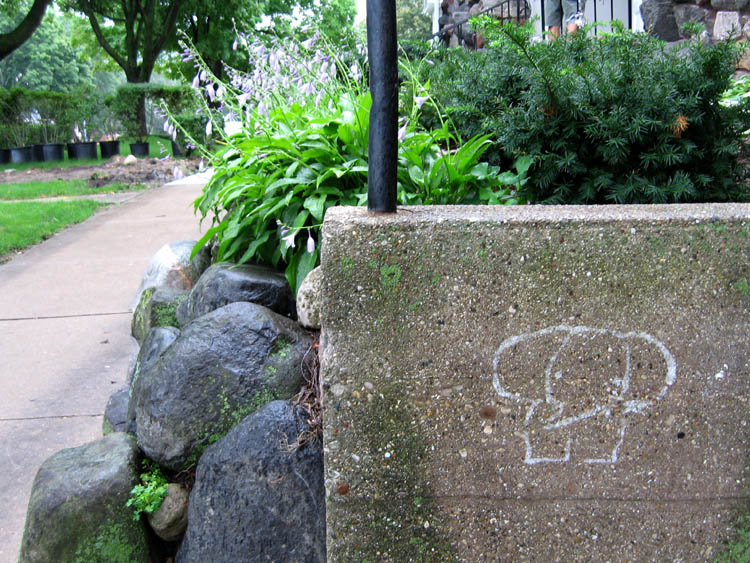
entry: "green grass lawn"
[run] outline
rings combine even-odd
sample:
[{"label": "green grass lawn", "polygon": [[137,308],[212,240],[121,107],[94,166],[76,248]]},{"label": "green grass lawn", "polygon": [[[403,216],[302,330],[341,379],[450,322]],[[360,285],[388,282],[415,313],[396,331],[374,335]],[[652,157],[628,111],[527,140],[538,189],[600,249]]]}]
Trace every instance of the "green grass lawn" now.
[{"label": "green grass lawn", "polygon": [[89,195],[107,193],[112,193],[145,189],[145,185],[129,186],[123,183],[114,183],[98,188],[89,187],[86,181],[81,179],[74,180],[56,180],[44,182],[36,181],[14,184],[0,184],[0,200],[17,200],[34,199],[48,197]]},{"label": "green grass lawn", "polygon": [[74,201],[24,202],[0,202],[0,261],[4,261],[11,252],[18,251],[40,242],[69,225],[80,222],[91,216],[94,212],[105,204],[90,200],[78,200]]}]

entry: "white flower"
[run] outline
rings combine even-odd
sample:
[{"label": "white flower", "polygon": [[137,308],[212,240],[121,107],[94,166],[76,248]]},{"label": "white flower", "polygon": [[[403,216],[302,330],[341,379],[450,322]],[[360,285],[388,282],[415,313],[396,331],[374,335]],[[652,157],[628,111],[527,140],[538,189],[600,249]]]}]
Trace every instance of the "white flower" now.
[{"label": "white flower", "polygon": [[429,96],[425,96],[421,97],[415,97],[414,100],[417,105],[417,108],[420,109],[429,98]]},{"label": "white flower", "polygon": [[196,89],[199,87],[200,83],[200,73],[196,74],[191,84],[192,88]]},{"label": "white flower", "polygon": [[241,122],[237,121],[227,121],[224,126],[224,130],[227,136],[232,136],[242,131],[242,126]]},{"label": "white flower", "polygon": [[212,124],[211,120],[209,120],[206,125],[205,132],[206,136],[211,136],[212,132]]},{"label": "white flower", "polygon": [[240,107],[243,107],[247,102],[250,97],[250,93],[246,92],[237,96],[237,102]]},{"label": "white flower", "polygon": [[173,177],[177,180],[184,178],[184,173],[181,167],[177,166],[176,165],[173,169]]},{"label": "white flower", "polygon": [[[287,249],[290,248],[294,248],[295,246],[295,239],[297,232],[298,231],[293,231],[288,234],[287,235],[282,237],[282,241]],[[282,230],[282,234],[284,232],[283,228]]]},{"label": "white flower", "polygon": [[405,122],[403,126],[398,129],[398,139],[399,141],[403,141],[405,137],[408,124],[408,122]]},{"label": "white flower", "polygon": [[235,51],[237,50],[238,45],[238,41],[236,38],[233,42],[232,46],[232,50]]},{"label": "white flower", "polygon": [[306,244],[306,251],[309,253],[313,253],[315,249],[315,242],[311,235],[311,233],[308,229],[308,238]]}]

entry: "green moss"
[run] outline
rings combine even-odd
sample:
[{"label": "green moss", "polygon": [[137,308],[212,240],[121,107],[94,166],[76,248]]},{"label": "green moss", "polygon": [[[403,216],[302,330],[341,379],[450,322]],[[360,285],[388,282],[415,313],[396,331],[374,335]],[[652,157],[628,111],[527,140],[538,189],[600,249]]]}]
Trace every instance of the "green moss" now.
[{"label": "green moss", "polygon": [[143,559],[146,554],[129,540],[128,535],[120,524],[101,525],[97,530],[91,542],[78,548],[75,552],[73,562],[78,563],[99,563],[103,562],[112,563],[129,563]]},{"label": "green moss", "polygon": [[[379,560],[425,562],[447,562],[455,560],[448,540],[441,531],[441,514],[435,506],[422,463],[426,456],[427,444],[414,421],[414,412],[403,399],[404,393],[397,383],[379,386],[383,398],[378,402],[368,405],[360,416],[367,424],[357,425],[363,434],[356,439],[366,444],[372,454],[382,458],[385,452],[393,452],[383,463],[372,467],[373,474],[367,477],[367,491],[361,493],[359,502],[367,502],[370,515],[366,522],[354,521],[337,529],[335,533],[345,535],[346,553],[339,552],[339,560]],[[390,538],[386,545],[382,541],[384,537]],[[377,488],[386,485],[385,490]]]},{"label": "green moss", "polygon": [[218,427],[204,433],[198,440],[198,444],[194,446],[187,462],[187,466],[195,466],[206,449],[211,445],[219,441],[231,430],[247,417],[268,403],[279,398],[277,393],[268,388],[264,388],[259,391],[246,403],[240,406],[234,406],[226,395],[221,395],[221,405],[219,413],[220,421]]},{"label": "green moss", "polygon": [[739,293],[745,297],[750,298],[750,283],[746,278],[742,278],[735,282],[733,286]]},{"label": "green moss", "polygon": [[385,265],[380,268],[380,281],[381,285],[385,291],[392,292],[397,288],[402,276],[402,270],[400,266],[396,264],[397,265]]}]

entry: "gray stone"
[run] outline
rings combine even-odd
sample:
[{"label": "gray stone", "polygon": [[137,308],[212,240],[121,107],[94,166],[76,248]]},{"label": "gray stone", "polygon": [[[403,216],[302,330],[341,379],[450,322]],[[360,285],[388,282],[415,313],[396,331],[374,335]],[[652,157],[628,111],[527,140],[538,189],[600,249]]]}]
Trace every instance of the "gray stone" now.
[{"label": "gray stone", "polygon": [[320,313],[322,285],[322,272],[319,266],[309,273],[300,286],[297,293],[296,305],[298,322],[307,329],[320,329]]},{"label": "gray stone", "polygon": [[188,292],[185,290],[166,287],[151,287],[143,291],[131,321],[131,334],[141,345],[151,328],[159,326],[170,326],[179,328],[176,312],[178,306],[187,298]]},{"label": "gray stone", "polygon": [[677,25],[671,0],[644,0],[641,6],[641,12],[645,28],[648,32],[665,41],[676,41],[680,39],[679,31]]},{"label": "gray stone", "polygon": [[720,11],[716,15],[712,36],[716,40],[728,39],[731,36],[736,37],[741,34],[742,28],[738,12]]},{"label": "gray stone", "polygon": [[262,305],[284,316],[294,317],[295,313],[294,299],[285,276],[269,267],[254,265],[240,265],[229,263],[219,263],[209,267],[200,278],[186,300],[178,309],[177,316],[182,327],[194,319],[230,303],[243,301]]},{"label": "gray stone", "polygon": [[189,496],[187,490],[183,485],[176,483],[168,483],[167,494],[158,510],[153,513],[147,515],[147,521],[158,537],[168,542],[175,541],[181,537],[187,526],[187,509]]},{"label": "gray stone", "polygon": [[132,398],[134,388],[142,373],[151,369],[164,351],[176,340],[180,333],[179,330],[173,327],[157,327],[150,330],[140,349],[132,370],[127,380],[128,400],[126,419],[127,423],[126,428],[129,433],[136,434],[136,427],[135,404]]},{"label": "gray stone", "polygon": [[743,10],[750,5],[750,0],[711,0],[711,7],[717,10],[725,10],[729,11],[736,10]]},{"label": "gray stone", "polygon": [[209,249],[205,247],[191,260],[190,256],[197,241],[177,241],[162,246],[152,258],[144,274],[136,302],[140,300],[141,292],[150,287],[167,287],[175,289],[190,290],[210,263],[210,256]]},{"label": "gray stone", "polygon": [[138,463],[140,454],[133,437],[122,433],[114,433],[94,442],[75,448],[63,450],[53,455],[42,464],[35,478],[31,493],[19,560],[22,563],[43,563],[73,561],[102,561],[124,563],[149,561],[144,523],[133,521],[131,509],[126,506],[130,491],[139,481]]},{"label": "gray stone", "polygon": [[374,216],[359,208],[329,208],[321,239],[324,286],[322,367],[328,561],[415,561],[428,554],[437,561],[713,561],[727,544],[736,515],[747,512],[750,385],[750,204],[708,204],[704,205],[408,207],[398,213]]},{"label": "gray stone", "polygon": [[694,22],[706,24],[707,12],[708,11],[698,6],[692,5],[684,4],[682,5],[678,5],[674,7],[674,16],[678,30],[682,30],[685,24]]},{"label": "gray stone", "polygon": [[114,393],[110,398],[105,408],[103,420],[103,436],[115,432],[127,432],[128,422],[127,416],[129,399],[129,388],[126,386]]},{"label": "gray stone", "polygon": [[184,563],[211,561],[220,553],[223,561],[254,563],[259,561],[316,563],[325,561],[325,518],[322,452],[320,442],[312,442],[294,450],[287,445],[294,443],[298,435],[308,430],[305,413],[283,401],[274,401],[244,420],[221,440],[206,450],[197,467],[195,485],[191,493],[188,514],[188,527],[177,556],[177,562]]},{"label": "gray stone", "polygon": [[312,337],[294,321],[275,313],[264,307],[246,302],[238,302],[227,305],[198,318],[186,326],[179,336],[149,369],[142,369],[139,377],[134,380],[130,403],[135,415],[138,444],[150,458],[173,470],[181,470],[196,462],[202,450],[250,413],[273,398],[290,398],[299,390],[302,380],[302,358],[312,344]]}]

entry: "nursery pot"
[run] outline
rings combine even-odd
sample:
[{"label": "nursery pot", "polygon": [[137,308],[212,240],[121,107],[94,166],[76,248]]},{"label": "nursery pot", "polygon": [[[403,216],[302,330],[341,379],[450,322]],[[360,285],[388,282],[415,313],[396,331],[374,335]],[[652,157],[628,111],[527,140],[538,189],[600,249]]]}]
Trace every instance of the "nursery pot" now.
[{"label": "nursery pot", "polygon": [[32,146],[33,154],[33,160],[36,162],[41,162],[44,160],[43,151],[43,145],[41,144],[36,144]]},{"label": "nursery pot", "polygon": [[64,144],[55,144],[51,143],[47,144],[41,145],[42,155],[42,160],[46,162],[51,161],[57,161],[64,160]]},{"label": "nursery pot", "polygon": [[67,146],[69,159],[98,159],[97,143],[93,142],[83,142],[81,143],[69,143]]},{"label": "nursery pot", "polygon": [[130,146],[130,151],[133,156],[140,157],[148,157],[149,153],[149,142],[137,142],[135,143],[130,143],[129,148]]},{"label": "nursery pot", "polygon": [[172,155],[175,157],[180,157],[185,156],[185,154],[181,147],[177,142],[173,141],[171,141],[172,151]]},{"label": "nursery pot", "polygon": [[2,148],[4,149],[0,149],[0,164],[6,164],[10,162],[11,161],[10,150],[11,149]]},{"label": "nursery pot", "polygon": [[26,147],[18,147],[10,149],[11,162],[15,164],[30,162],[33,162],[33,147],[30,146]]},{"label": "nursery pot", "polygon": [[102,158],[106,159],[120,154],[120,140],[113,140],[111,141],[100,141],[99,144]]}]

